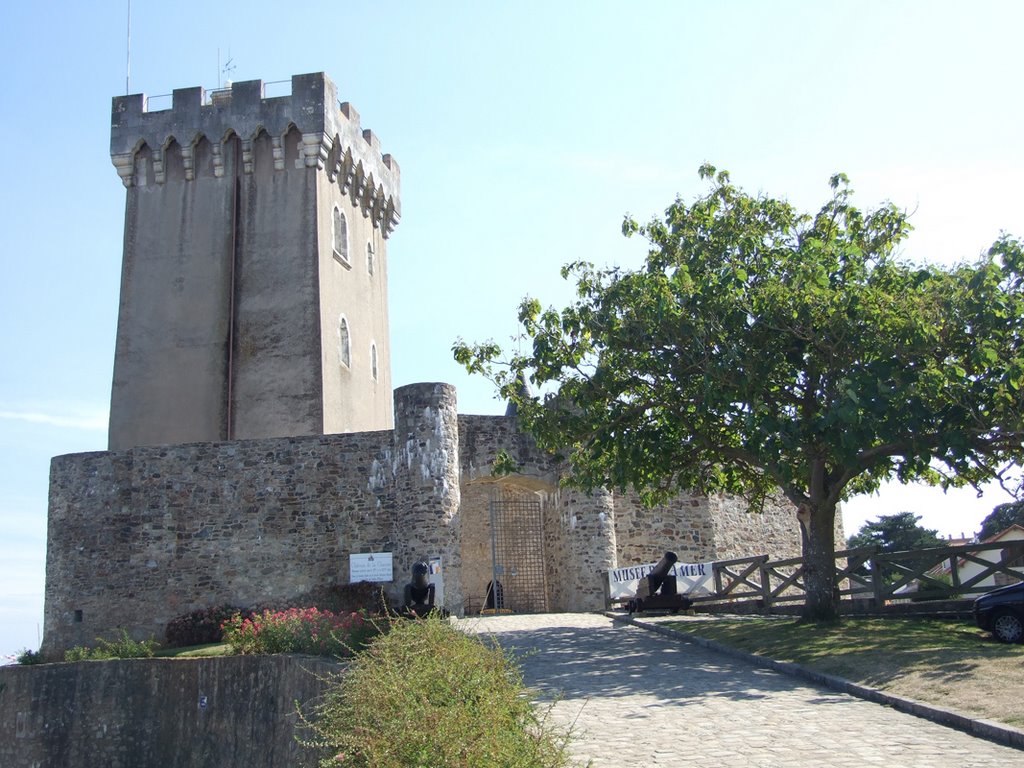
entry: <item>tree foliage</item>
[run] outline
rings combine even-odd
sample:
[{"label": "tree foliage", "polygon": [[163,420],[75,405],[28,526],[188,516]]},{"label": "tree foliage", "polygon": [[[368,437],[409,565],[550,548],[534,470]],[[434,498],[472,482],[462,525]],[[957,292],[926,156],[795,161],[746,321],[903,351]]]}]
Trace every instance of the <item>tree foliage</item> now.
[{"label": "tree foliage", "polygon": [[848,537],[848,546],[852,548],[876,546],[889,551],[908,551],[930,547],[941,546],[944,542],[936,530],[923,528],[919,523],[921,517],[905,511],[892,515],[881,515],[876,520],[864,523],[858,532]]},{"label": "tree foliage", "polygon": [[997,505],[989,515],[983,520],[981,529],[977,535],[979,540],[983,541],[999,533],[1014,524],[1024,526],[1024,500]]},{"label": "tree foliage", "polygon": [[[1024,250],[1020,241],[1002,236],[977,263],[947,268],[906,264],[896,254],[911,229],[904,213],[889,203],[869,212],[854,207],[845,175],[831,177],[832,198],[814,215],[802,214],[784,200],[746,194],[725,173],[705,165],[699,173],[711,188],[690,205],[678,198],[661,218],[642,225],[627,217],[623,234],[645,237],[651,245],[645,264],[637,270],[602,269],[581,260],[565,266],[562,275],[576,282],[577,300],[560,311],[527,297],[518,311],[530,351],[504,358],[499,345],[455,343],[455,357],[470,370],[489,376],[542,446],[567,453],[574,483],[582,487],[635,488],[650,502],[682,490],[743,494],[756,507],[778,489],[796,506],[802,526],[808,589],[807,616],[834,615],[833,529],[836,504],[854,494],[875,491],[886,477],[955,486],[986,481],[1022,453]],[[518,383],[527,376],[541,394],[530,395]]]}]

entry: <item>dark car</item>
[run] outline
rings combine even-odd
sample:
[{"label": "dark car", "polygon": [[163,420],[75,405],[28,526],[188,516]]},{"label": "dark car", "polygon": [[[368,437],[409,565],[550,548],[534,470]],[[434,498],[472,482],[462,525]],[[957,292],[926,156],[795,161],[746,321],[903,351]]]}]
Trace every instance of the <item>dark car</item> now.
[{"label": "dark car", "polygon": [[976,623],[983,630],[990,631],[1000,641],[1005,643],[1024,642],[1024,581],[995,589],[975,599],[973,606]]}]

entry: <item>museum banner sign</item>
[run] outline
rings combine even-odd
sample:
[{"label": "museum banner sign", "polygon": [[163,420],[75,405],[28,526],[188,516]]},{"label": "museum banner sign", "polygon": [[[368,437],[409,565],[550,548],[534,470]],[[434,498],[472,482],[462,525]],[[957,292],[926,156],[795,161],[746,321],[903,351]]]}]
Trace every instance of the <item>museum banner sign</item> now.
[{"label": "museum banner sign", "polygon": [[[710,594],[714,592],[713,572],[712,563],[689,564],[677,562],[670,573],[677,578],[677,592],[681,594]],[[608,570],[609,588],[610,599],[623,598],[631,598],[636,596],[639,582],[656,567],[657,563],[640,565]]]}]

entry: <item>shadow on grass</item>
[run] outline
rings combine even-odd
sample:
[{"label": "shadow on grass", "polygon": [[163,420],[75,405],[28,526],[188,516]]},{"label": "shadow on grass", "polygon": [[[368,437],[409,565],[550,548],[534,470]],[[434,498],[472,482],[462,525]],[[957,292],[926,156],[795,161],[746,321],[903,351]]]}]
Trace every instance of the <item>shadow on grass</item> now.
[{"label": "shadow on grass", "polygon": [[966,622],[913,619],[850,619],[834,624],[814,624],[774,618],[754,618],[741,620],[719,619],[710,620],[694,619],[665,623],[670,627],[745,651],[781,661],[793,662],[869,685],[883,684],[913,672],[925,679],[954,682],[972,679],[991,665],[1024,660],[1024,647],[1001,644]]}]

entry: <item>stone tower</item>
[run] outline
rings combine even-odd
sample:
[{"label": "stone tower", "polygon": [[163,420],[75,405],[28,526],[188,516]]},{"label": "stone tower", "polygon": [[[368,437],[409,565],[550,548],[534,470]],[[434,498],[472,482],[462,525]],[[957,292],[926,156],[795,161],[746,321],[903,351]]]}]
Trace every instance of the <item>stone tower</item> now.
[{"label": "stone tower", "polygon": [[335,84],[322,73],[293,76],[290,95],[266,99],[262,80],[242,82],[208,94],[200,87],[174,90],[171,109],[150,111],[144,94],[113,98],[110,156],[127,189],[121,293],[110,412],[109,445],[112,450],[136,446],[390,429],[393,423],[387,300],[387,239],[400,219],[400,171],[394,158],[382,154],[375,134],[361,128],[356,110],[338,101]]}]

